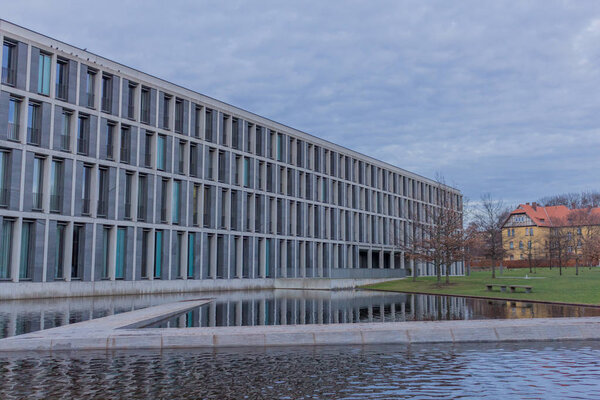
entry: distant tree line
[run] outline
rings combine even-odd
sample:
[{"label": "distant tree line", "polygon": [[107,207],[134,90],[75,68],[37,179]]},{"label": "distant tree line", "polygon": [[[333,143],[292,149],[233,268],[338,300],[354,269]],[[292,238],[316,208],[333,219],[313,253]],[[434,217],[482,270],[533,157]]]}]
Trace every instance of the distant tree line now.
[{"label": "distant tree line", "polygon": [[576,209],[594,207],[600,207],[600,192],[596,191],[585,191],[580,193],[567,193],[544,197],[536,202],[543,206],[554,206],[563,205],[571,209]]}]

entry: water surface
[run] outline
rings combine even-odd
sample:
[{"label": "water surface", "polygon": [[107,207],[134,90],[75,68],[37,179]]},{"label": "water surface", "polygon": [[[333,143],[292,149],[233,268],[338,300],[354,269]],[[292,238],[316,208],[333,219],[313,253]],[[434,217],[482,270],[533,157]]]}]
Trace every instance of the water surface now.
[{"label": "water surface", "polygon": [[0,398],[5,400],[32,398],[95,399],[301,399],[487,398],[491,399],[542,398],[547,399],[598,398],[600,391],[600,342],[555,342],[555,343],[376,346],[361,347],[351,346],[218,350],[183,350],[101,353],[72,353],[11,354],[0,359]]}]

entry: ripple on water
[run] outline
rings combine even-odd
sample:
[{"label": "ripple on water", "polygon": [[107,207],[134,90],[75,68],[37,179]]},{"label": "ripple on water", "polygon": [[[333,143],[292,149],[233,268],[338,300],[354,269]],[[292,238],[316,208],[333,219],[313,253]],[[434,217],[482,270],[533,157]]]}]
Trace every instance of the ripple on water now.
[{"label": "ripple on water", "polygon": [[600,342],[567,342],[563,343],[492,344],[405,346],[286,348],[251,350],[234,349],[213,351],[201,350],[98,353],[13,354],[0,359],[0,399],[43,398],[75,399],[80,398],[103,399],[117,398],[146,399],[150,398],[211,399],[246,398],[303,399],[478,398],[591,398],[600,394]]}]

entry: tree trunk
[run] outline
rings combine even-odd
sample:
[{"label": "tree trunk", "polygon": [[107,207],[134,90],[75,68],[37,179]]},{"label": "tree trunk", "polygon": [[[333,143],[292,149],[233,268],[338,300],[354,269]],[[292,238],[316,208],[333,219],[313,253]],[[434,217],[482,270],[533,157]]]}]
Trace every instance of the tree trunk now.
[{"label": "tree trunk", "polygon": [[576,274],[578,277],[579,273],[579,263],[577,259],[576,260]]},{"label": "tree trunk", "polygon": [[449,276],[450,266],[447,262],[446,266],[445,277],[445,283],[447,284],[451,283],[449,281]]},{"label": "tree trunk", "polygon": [[414,282],[416,282],[417,275],[417,271],[416,264],[415,260],[411,260],[412,268],[413,283]]},{"label": "tree trunk", "polygon": [[559,260],[559,276],[562,276],[562,260]]},{"label": "tree trunk", "polygon": [[492,258],[492,279],[495,279],[496,278],[495,269],[495,265],[496,261],[495,258]]},{"label": "tree trunk", "polygon": [[435,261],[434,264],[436,271],[437,281],[437,285],[439,286],[441,282],[441,263],[440,265],[439,261]]}]

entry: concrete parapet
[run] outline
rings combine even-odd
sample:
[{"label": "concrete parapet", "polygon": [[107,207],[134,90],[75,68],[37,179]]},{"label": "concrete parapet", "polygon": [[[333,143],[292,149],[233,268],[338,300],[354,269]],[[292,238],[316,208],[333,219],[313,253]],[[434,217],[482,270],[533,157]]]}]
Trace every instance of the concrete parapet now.
[{"label": "concrete parapet", "polygon": [[353,279],[317,278],[276,278],[272,279],[216,279],[194,280],[155,280],[129,281],[115,280],[84,282],[80,281],[72,282],[59,281],[53,282],[0,282],[0,300],[7,300],[41,298],[78,297],[101,296],[128,295],[162,294],[227,291],[275,289],[306,289],[311,290],[355,288],[364,285],[394,280],[399,278],[375,278]]}]

